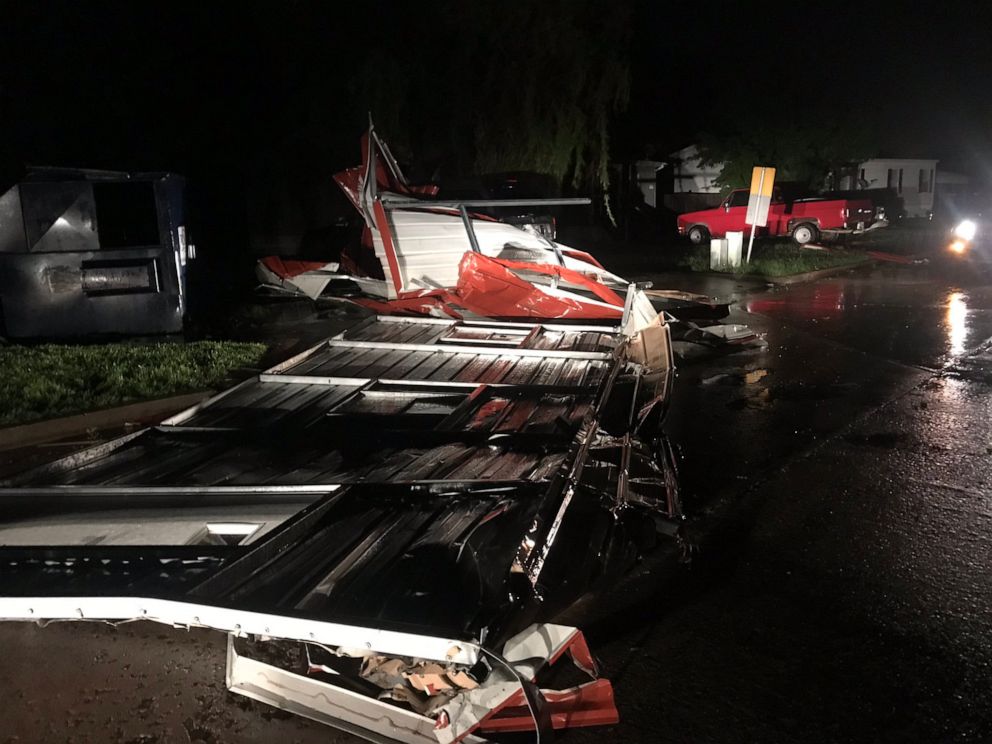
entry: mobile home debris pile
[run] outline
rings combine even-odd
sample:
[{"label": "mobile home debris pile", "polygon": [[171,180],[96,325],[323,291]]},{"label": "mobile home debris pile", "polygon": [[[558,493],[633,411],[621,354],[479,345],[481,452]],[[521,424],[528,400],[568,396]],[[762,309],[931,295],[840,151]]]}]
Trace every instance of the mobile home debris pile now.
[{"label": "mobile home debris pile", "polygon": [[[334,266],[290,276],[288,261],[262,262],[278,290],[317,296],[332,286],[377,313],[341,334],[167,421],[21,474],[0,487],[0,618],[11,620],[151,620],[183,627],[209,627],[229,634],[227,681],[230,690],[377,741],[428,742],[480,741],[491,734],[614,723],[618,717],[609,680],[602,679],[580,631],[552,623],[557,613],[592,588],[617,576],[660,539],[677,538],[682,515],[672,450],[661,430],[674,372],[669,324],[645,292],[603,269],[593,258],[527,231],[470,213],[473,204],[425,202],[430,190],[409,185],[372,130],[364,141],[362,166],[337,177],[365,220],[364,238]],[[578,671],[562,690],[549,688],[549,670],[568,655]],[[653,299],[688,307],[694,298],[659,294]]]},{"label": "mobile home debris pile", "polygon": [[345,245],[332,260],[269,256],[258,261],[256,268],[260,291],[282,296],[342,298],[381,314],[469,319],[601,321],[616,325],[626,315],[628,298],[635,299],[636,323],[649,323],[659,311],[671,320],[670,331],[681,342],[714,346],[755,342],[757,337],[741,326],[731,335],[718,321],[729,314],[728,305],[697,294],[641,287],[632,295],[628,294],[629,281],[605,269],[591,254],[547,239],[540,225],[506,224],[478,211],[492,206],[543,207],[589,204],[589,198],[498,200],[436,200],[436,185],[411,185],[386,145],[371,127],[361,142],[362,164],[337,174],[334,178],[357,211],[361,238]]},{"label": "mobile home debris pile", "polygon": [[256,272],[264,288],[276,292],[317,298],[323,294],[344,295],[356,303],[381,313],[463,318],[472,317],[566,319],[619,321],[624,309],[627,281],[608,271],[592,255],[546,239],[538,229],[504,223],[477,211],[492,206],[552,206],[589,204],[588,198],[526,200],[435,200],[436,185],[412,186],[373,127],[362,139],[362,164],[337,174],[335,179],[363,221],[360,241],[345,246],[335,261],[309,261],[268,257],[259,260]]},{"label": "mobile home debris pile", "polygon": [[[673,375],[667,329],[660,321],[630,335],[618,327],[375,317],[169,420],[24,473],[2,485],[4,519],[0,532],[0,617],[10,620],[152,620],[177,626],[213,628],[231,634],[227,684],[237,692],[367,736],[405,741],[454,741],[495,731],[615,722],[611,687],[598,674],[579,632],[547,623],[557,609],[626,567],[663,532],[674,533],[681,516],[671,449],[657,430]],[[272,664],[247,657],[239,642],[248,637],[303,643],[309,662]],[[540,670],[566,652],[593,680],[563,691],[540,689]]]}]

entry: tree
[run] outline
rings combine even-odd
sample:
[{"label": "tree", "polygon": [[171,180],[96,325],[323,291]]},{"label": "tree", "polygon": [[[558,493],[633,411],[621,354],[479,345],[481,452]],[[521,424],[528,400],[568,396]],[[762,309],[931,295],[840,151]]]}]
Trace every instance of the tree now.
[{"label": "tree", "polygon": [[422,160],[432,161],[446,170],[481,173],[525,169],[548,174],[575,187],[607,186],[611,121],[627,104],[629,89],[630,0],[621,0],[608,4],[578,0],[475,0],[470,3],[448,0],[430,9],[408,3],[393,33],[378,36],[361,77],[360,91],[385,137]]},{"label": "tree", "polygon": [[725,189],[749,186],[753,165],[776,166],[776,180],[797,182],[809,187],[823,185],[829,174],[839,172],[853,164],[874,156],[878,150],[872,127],[842,116],[824,117],[811,117],[809,121],[784,120],[781,115],[766,110],[742,117],[738,124],[700,135],[698,148],[702,162],[708,165],[725,164],[716,182]]}]

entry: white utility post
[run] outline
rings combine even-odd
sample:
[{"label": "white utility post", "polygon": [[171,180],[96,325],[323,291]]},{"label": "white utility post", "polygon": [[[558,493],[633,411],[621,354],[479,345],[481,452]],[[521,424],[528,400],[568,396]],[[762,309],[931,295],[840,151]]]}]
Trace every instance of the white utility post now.
[{"label": "white utility post", "polygon": [[775,168],[757,166],[753,167],[745,224],[752,226],[748,245],[746,263],[750,262],[756,227],[761,226],[766,226],[773,190],[775,174]]}]

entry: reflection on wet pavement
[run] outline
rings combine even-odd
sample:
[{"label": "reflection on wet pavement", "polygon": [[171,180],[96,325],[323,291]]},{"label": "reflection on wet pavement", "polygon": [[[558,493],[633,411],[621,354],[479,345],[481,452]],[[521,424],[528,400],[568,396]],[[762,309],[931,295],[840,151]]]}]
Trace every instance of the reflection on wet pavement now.
[{"label": "reflection on wet pavement", "polygon": [[[681,361],[668,427],[685,454],[682,473],[687,500],[708,531],[693,569],[666,583],[646,565],[641,602],[630,605],[629,591],[617,592],[612,615],[590,629],[601,653],[620,673],[614,677],[624,741],[772,742],[873,741],[992,741],[992,709],[986,703],[992,680],[992,404],[992,286],[957,286],[915,266],[901,272],[877,271],[752,296],[728,321],[748,324],[768,340],[763,349]],[[578,731],[569,737],[580,744],[601,739],[600,733]]]},{"label": "reflection on wet pavement", "polygon": [[965,343],[968,335],[967,322],[968,311],[966,301],[966,295],[959,291],[954,291],[948,296],[946,320],[948,329],[948,353],[953,357],[961,355],[966,349]]},{"label": "reflection on wet pavement", "polygon": [[755,384],[769,374],[768,369],[756,369],[745,373],[744,379],[747,384]]},{"label": "reflection on wet pavement", "polygon": [[747,299],[743,305],[749,312],[764,315],[864,352],[901,362],[935,370],[944,367],[992,336],[992,285],[978,283],[980,276],[966,290],[931,267],[886,267],[823,280],[809,284],[777,289]]}]

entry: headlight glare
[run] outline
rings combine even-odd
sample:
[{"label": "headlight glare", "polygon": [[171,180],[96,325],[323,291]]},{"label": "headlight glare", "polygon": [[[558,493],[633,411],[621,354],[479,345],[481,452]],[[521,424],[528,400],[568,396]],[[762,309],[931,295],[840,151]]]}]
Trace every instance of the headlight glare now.
[{"label": "headlight glare", "polygon": [[977,231],[977,227],[974,221],[968,220],[964,220],[955,227],[954,232],[955,237],[968,241],[973,240]]}]

